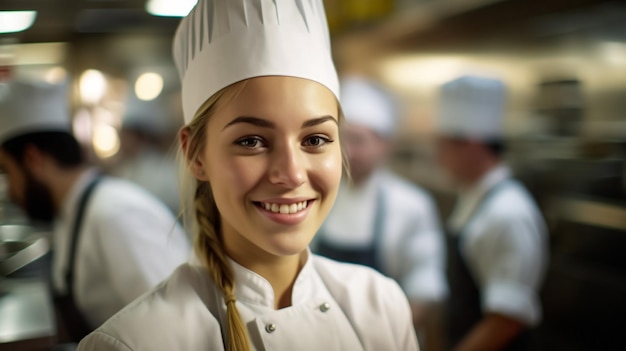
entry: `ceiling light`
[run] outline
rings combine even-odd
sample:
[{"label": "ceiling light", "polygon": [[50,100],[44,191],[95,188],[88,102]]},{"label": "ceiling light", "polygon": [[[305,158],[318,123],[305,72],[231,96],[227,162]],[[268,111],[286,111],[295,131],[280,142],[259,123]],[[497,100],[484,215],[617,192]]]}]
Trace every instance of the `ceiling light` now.
[{"label": "ceiling light", "polygon": [[162,77],[158,73],[148,72],[140,75],[136,81],[135,86],[135,93],[137,97],[141,100],[148,101],[152,100],[159,96],[163,88],[163,81]]},{"label": "ceiling light", "polygon": [[120,147],[120,140],[119,135],[116,129],[112,126],[105,124],[101,124],[94,127],[92,143],[93,148],[96,155],[101,158],[108,158],[114,156],[119,151]]},{"label": "ceiling light", "polygon": [[106,80],[104,76],[101,72],[97,70],[89,69],[82,73],[79,81],[79,85],[80,95],[83,103],[88,104],[97,104],[104,95],[106,91],[107,84]]},{"label": "ceiling light", "polygon": [[428,87],[437,86],[459,75],[464,65],[463,59],[459,57],[447,56],[428,56],[408,55],[404,56],[394,57],[383,62],[381,66],[383,76],[391,85],[406,89],[412,89],[422,87]]},{"label": "ceiling light", "polygon": [[36,18],[37,12],[35,11],[0,11],[0,33],[11,33],[23,31],[29,28],[34,22]]},{"label": "ceiling light", "polygon": [[177,17],[183,17],[187,15],[195,5],[197,2],[197,0],[149,0],[146,4],[145,8],[147,12],[151,14],[156,16]]},{"label": "ceiling light", "polygon": [[56,66],[51,68],[45,72],[44,79],[47,82],[51,84],[56,84],[60,83],[64,81],[67,75],[67,71],[64,68]]},{"label": "ceiling light", "polygon": [[626,65],[626,43],[616,42],[603,42],[600,47],[601,53],[606,62],[612,65],[617,66],[622,66]]}]

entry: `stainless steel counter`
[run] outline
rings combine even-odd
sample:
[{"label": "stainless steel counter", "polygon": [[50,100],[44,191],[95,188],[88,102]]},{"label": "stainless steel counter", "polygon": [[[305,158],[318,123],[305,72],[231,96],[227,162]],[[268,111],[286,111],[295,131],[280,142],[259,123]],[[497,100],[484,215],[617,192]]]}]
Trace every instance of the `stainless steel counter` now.
[{"label": "stainless steel counter", "polygon": [[6,279],[0,280],[0,351],[9,350],[15,351],[20,350],[41,350],[50,349],[54,343],[56,332],[56,324],[53,303],[47,285],[44,281],[36,279]]}]

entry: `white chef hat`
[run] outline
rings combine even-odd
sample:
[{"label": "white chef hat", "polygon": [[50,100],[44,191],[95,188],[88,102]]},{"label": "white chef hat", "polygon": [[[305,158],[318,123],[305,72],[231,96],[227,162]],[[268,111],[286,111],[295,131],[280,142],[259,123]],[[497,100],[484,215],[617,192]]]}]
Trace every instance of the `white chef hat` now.
[{"label": "white chef hat", "polygon": [[499,79],[465,75],[446,83],[441,87],[438,108],[437,130],[441,134],[450,136],[476,138],[484,140],[491,139],[500,139],[503,135],[503,121],[505,106],[505,86]]},{"label": "white chef hat", "polygon": [[185,122],[189,123],[198,109],[209,97],[226,86],[248,78],[273,75],[290,76],[309,79],[323,84],[339,97],[337,76],[332,60],[327,22],[322,0],[291,0],[287,1],[257,0],[200,0],[187,17],[182,20],[174,38],[173,53],[177,68],[182,81],[183,110]]},{"label": "white chef hat", "polygon": [[70,124],[69,111],[65,84],[50,84],[43,82],[28,81],[19,79],[0,84],[0,145],[13,138],[30,133],[52,131],[60,131],[67,132],[71,131]]},{"label": "white chef hat", "polygon": [[371,129],[380,135],[388,138],[394,134],[397,122],[397,114],[395,102],[390,94],[377,84],[362,77],[351,76],[341,80],[341,106],[347,121],[365,126]]}]

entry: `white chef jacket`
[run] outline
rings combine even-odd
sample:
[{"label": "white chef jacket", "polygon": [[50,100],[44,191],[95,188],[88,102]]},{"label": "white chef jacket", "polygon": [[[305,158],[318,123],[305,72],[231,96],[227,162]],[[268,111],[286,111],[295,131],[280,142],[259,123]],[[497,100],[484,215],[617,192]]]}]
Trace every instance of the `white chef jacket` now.
[{"label": "white chef jacket", "polygon": [[[379,250],[383,272],[398,281],[411,301],[441,301],[447,294],[447,286],[445,272],[445,248],[444,237],[441,231],[438,214],[432,198],[425,191],[384,169],[379,169],[366,182],[357,188],[343,182],[332,210],[315,240],[322,239],[338,248],[364,248],[373,244],[375,234],[373,222],[377,208],[379,192],[382,186],[386,206],[383,210],[384,216],[384,226]],[[315,250],[315,241],[311,247]]]},{"label": "white chef jacket", "polygon": [[[169,276],[175,268],[187,260],[191,250],[186,236],[167,207],[144,190],[127,181],[108,177],[104,177],[92,192],[85,211],[77,245],[74,280],[74,296],[77,307],[94,328],[101,324],[127,304]],[[53,229],[53,245],[54,253],[52,277],[54,290],[58,295],[66,292],[65,275],[68,263],[72,232],[79,199],[90,182],[97,174],[92,170],[84,173],[74,185],[64,202]]]},{"label": "white chef jacket", "polygon": [[[309,253],[307,261],[297,277],[292,291],[292,306],[275,311],[273,288],[263,277],[231,261],[235,274],[237,306],[250,338],[252,350],[263,351],[291,350],[408,351],[418,350],[408,302],[398,285],[392,280],[367,267],[335,262]],[[147,350],[223,351],[227,329],[226,308],[222,293],[218,291],[206,269],[197,264],[187,264],[180,267],[168,280],[121,311],[80,342],[78,351]]]},{"label": "white chef jacket", "polygon": [[[541,214],[533,199],[521,184],[510,180],[510,172],[508,168],[501,165],[488,172],[476,185],[462,192],[448,224],[452,233],[462,233],[460,251],[481,292],[481,301],[483,312],[496,312],[513,318],[529,326],[537,325],[541,318],[541,307],[539,297],[540,285],[545,272],[547,261],[547,230]],[[496,191],[475,214],[474,211],[487,191],[503,181],[510,182],[500,186]]]}]

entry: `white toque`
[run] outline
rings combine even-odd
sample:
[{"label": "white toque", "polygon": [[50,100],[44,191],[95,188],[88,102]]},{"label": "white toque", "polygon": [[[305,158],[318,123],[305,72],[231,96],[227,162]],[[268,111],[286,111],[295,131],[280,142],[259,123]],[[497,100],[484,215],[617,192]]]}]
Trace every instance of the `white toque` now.
[{"label": "white toque", "polygon": [[378,84],[365,78],[354,76],[350,76],[341,80],[341,104],[342,110],[348,122],[362,125],[367,127],[384,137],[392,137],[396,129],[397,121],[397,106],[391,94],[385,90]]},{"label": "white toque", "polygon": [[444,84],[441,88],[438,107],[437,130],[440,134],[456,137],[487,139],[497,139],[502,137],[504,133],[503,126],[503,121],[505,109],[505,87],[502,81],[497,79],[474,76],[463,76]]},{"label": "white toque", "polygon": [[26,81],[19,79],[0,84],[0,145],[17,136],[38,132],[57,131],[70,132],[71,128],[67,96],[66,84],[50,84],[43,82]]},{"label": "white toque", "polygon": [[327,22],[322,0],[199,0],[196,6],[181,22],[174,38],[173,55],[182,83],[182,100],[185,123],[189,123],[203,103],[219,90],[236,82],[253,77],[273,75],[290,76],[309,79],[321,83],[339,97],[339,84],[332,59]]}]

